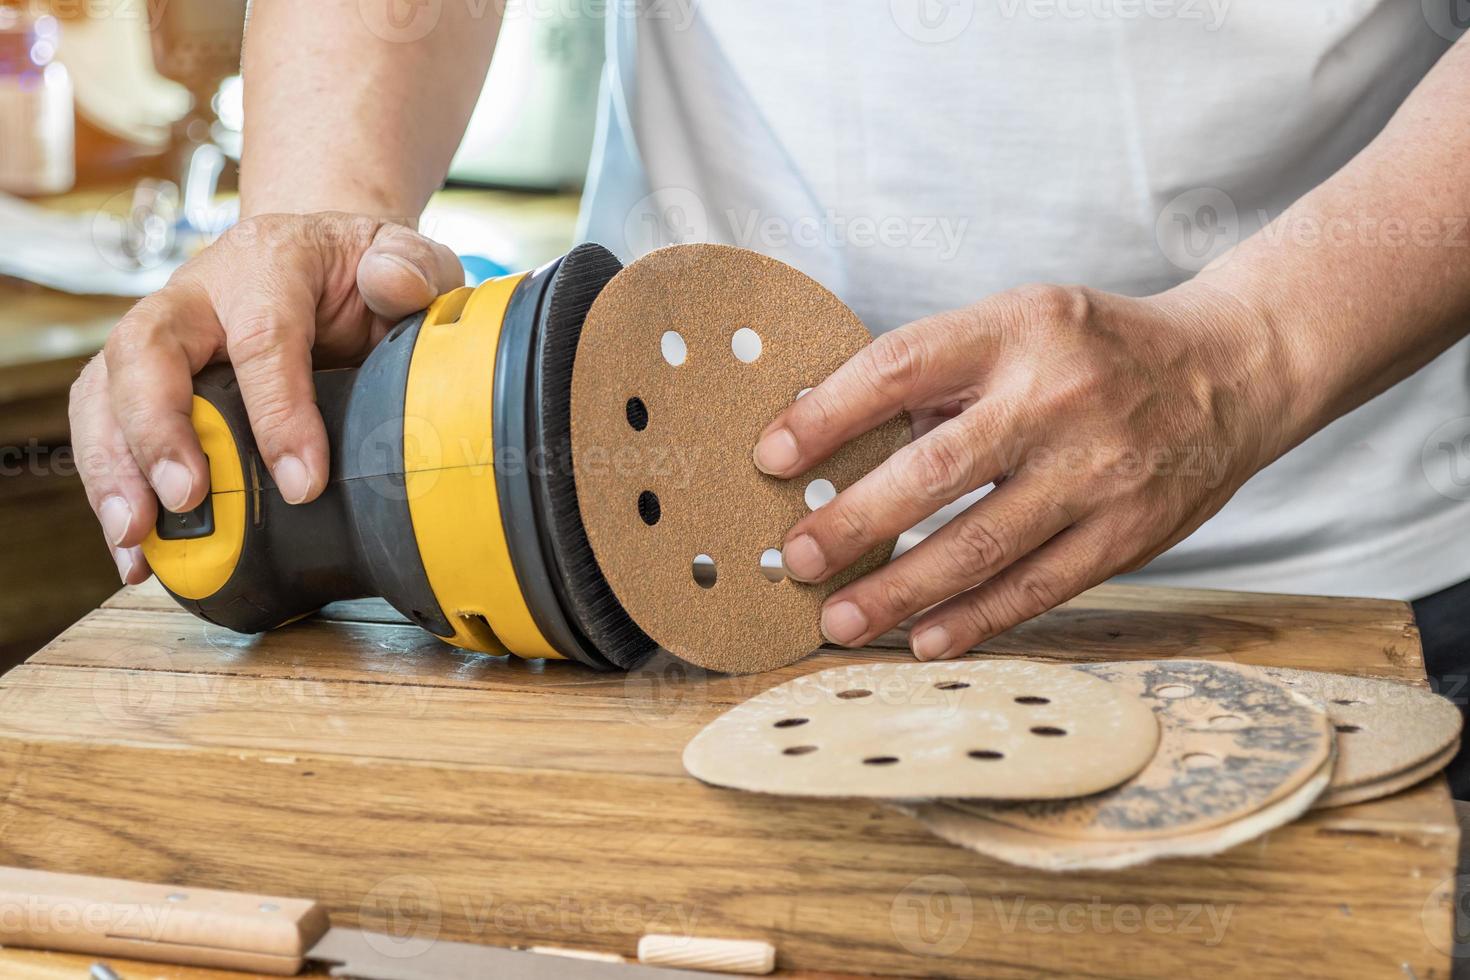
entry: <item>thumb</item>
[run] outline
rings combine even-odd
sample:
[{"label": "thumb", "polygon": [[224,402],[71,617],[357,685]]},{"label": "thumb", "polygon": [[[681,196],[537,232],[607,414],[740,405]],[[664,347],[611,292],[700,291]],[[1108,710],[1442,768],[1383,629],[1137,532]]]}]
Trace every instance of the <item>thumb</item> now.
[{"label": "thumb", "polygon": [[433,241],[402,225],[384,224],[358,263],[357,286],[369,309],[384,319],[396,320],[426,308],[436,297],[464,284],[464,272],[459,260],[449,248]]}]

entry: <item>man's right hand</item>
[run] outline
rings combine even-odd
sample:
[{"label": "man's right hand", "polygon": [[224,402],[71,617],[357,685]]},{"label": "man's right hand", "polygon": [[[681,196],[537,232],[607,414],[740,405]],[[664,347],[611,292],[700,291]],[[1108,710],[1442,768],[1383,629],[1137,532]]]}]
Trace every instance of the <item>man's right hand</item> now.
[{"label": "man's right hand", "polygon": [[191,422],[192,376],[211,363],[229,362],[235,371],[257,444],[285,500],[299,504],[318,497],[328,480],[328,445],[311,378],[313,368],[358,364],[398,320],[426,307],[435,297],[463,284],[463,271],[453,252],[404,226],[360,215],[323,211],[315,214],[265,214],[246,219],[174,273],[164,288],[138,302],[112,331],[102,353],[88,364],[72,388],[69,408],[74,452],[87,493],[126,584],[138,584],[151,574],[139,546],[156,522],[158,504],[175,513],[198,507],[209,490],[208,467]]}]

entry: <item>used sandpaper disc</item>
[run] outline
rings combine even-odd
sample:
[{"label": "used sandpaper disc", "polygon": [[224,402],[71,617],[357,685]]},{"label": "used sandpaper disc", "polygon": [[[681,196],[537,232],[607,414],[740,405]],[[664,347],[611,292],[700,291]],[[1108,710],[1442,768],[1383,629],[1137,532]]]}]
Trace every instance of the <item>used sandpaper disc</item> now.
[{"label": "used sandpaper disc", "polygon": [[752,673],[790,664],[821,645],[820,607],[827,595],[888,559],[893,540],[874,548],[843,573],[818,586],[769,577],[761,560],[807,512],[808,484],[822,480],[840,492],[878,465],[907,439],[907,418],[897,418],[854,440],[799,479],[785,481],[762,474],[753,464],[754,443],[771,420],[806,389],[816,385],[872,340],[858,316],[814,280],[776,260],[732,246],[678,245],[656,251],[627,266],[604,287],[586,317],[573,370],[571,401],[573,464],[580,513],[599,568],[627,613],[654,641],[687,662],[728,673]]},{"label": "used sandpaper disc", "polygon": [[1192,834],[1240,821],[1295,793],[1320,772],[1334,751],[1334,732],[1323,709],[1254,667],[1199,661],[1143,661],[1086,665],[1075,668],[1137,695],[1153,707],[1160,725],[1158,752],[1145,768],[1122,785],[1086,798],[1009,804],[976,800],[956,801],[956,808],[1010,826],[1052,837],[1085,840],[1140,841]]},{"label": "used sandpaper disc", "polygon": [[1429,690],[1387,680],[1281,668],[1263,668],[1263,672],[1322,705],[1337,733],[1337,761],[1328,792],[1334,794],[1409,772],[1458,745],[1462,723],[1460,711],[1453,703]]},{"label": "used sandpaper disc", "polygon": [[1123,782],[1148,764],[1159,743],[1159,728],[1148,705],[1128,688],[1072,667],[1013,660],[980,660],[922,664],[864,664],[825,670],[776,686],[723,714],[693,738],[684,751],[685,769],[705,782],[756,792],[815,797],[861,797],[900,800],[979,796],[1000,799],[1052,799],[1096,793]]},{"label": "used sandpaper disc", "polygon": [[1167,857],[1207,857],[1257,838],[1300,817],[1319,797],[1330,778],[1332,762],[1330,758],[1294,792],[1239,820],[1206,830],[1169,837],[1132,840],[1092,840],[1054,837],[1003,824],[946,804],[894,808],[918,818],[930,832],[951,843],[1015,865],[1050,871],[1119,870]]},{"label": "used sandpaper disc", "polygon": [[[1458,753],[1460,743],[1458,739],[1440,753],[1417,765],[1384,778],[1339,789],[1328,788],[1313,804],[1313,809],[1325,809],[1370,801],[1391,795],[1410,788],[1438,774]],[[1339,739],[1339,750],[1343,742]]]}]

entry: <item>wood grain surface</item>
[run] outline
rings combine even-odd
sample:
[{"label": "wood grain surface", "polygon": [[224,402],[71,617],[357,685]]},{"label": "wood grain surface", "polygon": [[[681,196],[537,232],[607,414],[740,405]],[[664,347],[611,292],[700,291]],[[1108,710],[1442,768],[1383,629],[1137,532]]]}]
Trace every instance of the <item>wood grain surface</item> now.
[{"label": "wood grain surface", "polygon": [[[905,660],[896,634],[869,651],[826,651],[777,672],[749,677],[713,676],[662,657],[630,676],[476,655],[445,647],[376,602],[341,603],[298,625],[256,638],[234,635],[179,612],[154,586],[123,591],[0,681],[0,864],[307,897],[324,903],[336,922],[394,933],[406,952],[437,937],[510,945],[567,945],[630,954],[645,931],[773,941],[783,970],[956,977],[1215,975],[1242,968],[1262,977],[1389,975],[1422,979],[1448,976],[1452,907],[1442,884],[1454,875],[1458,832],[1441,778],[1382,801],[1319,812],[1214,859],[1169,861],[1119,873],[1044,874],[1010,867],[945,844],[879,804],[773,798],[706,787],[681,771],[682,745],[723,708],[800,674],[852,662]],[[1328,670],[1425,682],[1416,630],[1403,603],[1102,587],[986,646],[989,652],[1064,661],[1180,656]]]},{"label": "wood grain surface", "polygon": [[[0,949],[0,976],[30,980],[87,980],[91,965],[100,962],[111,968],[122,980],[280,980],[274,975],[210,969],[170,964],[148,963],[132,960],[67,953],[11,949]],[[328,977],[329,972],[312,968],[299,976],[306,977]]]}]

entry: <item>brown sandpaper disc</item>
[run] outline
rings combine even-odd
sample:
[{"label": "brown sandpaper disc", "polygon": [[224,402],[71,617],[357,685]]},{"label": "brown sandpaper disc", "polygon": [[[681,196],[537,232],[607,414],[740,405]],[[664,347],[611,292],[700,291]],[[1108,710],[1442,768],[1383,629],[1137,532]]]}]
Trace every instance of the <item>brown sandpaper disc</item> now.
[{"label": "brown sandpaper disc", "polygon": [[1334,751],[1334,732],[1323,709],[1254,667],[1199,661],[1142,661],[1127,663],[1089,664],[1076,668],[1136,694],[1154,708],[1161,730],[1157,754],[1140,773],[1116,788],[1082,799],[1009,804],[967,799],[953,804],[962,810],[1009,826],[1058,838],[1125,841],[1177,837],[1237,822],[1294,793],[1317,773]]},{"label": "brown sandpaper disc", "polygon": [[1457,706],[1430,690],[1387,680],[1282,668],[1262,668],[1265,673],[1323,706],[1338,735],[1337,762],[1329,788],[1330,794],[1382,780],[1418,767],[1444,752],[1447,746],[1458,745],[1463,720]]},{"label": "brown sandpaper disc", "polygon": [[[762,474],[753,463],[754,444],[766,426],[804,390],[817,384],[872,340],[857,316],[817,282],[782,263],[746,250],[720,245],[682,245],[655,251],[626,267],[602,290],[586,318],[574,366],[571,395],[573,461],[580,512],[599,568],[630,617],[655,641],[687,662],[728,673],[751,673],[788,665],[821,645],[820,607],[827,595],[888,559],[895,541],[876,546],[845,572],[818,586],[768,578],[761,566],[763,552],[780,548],[787,532],[809,511],[805,498],[809,483],[824,479],[840,492],[882,462],[907,439],[907,419],[901,416],[852,441],[802,477],[787,482]],[[736,355],[739,331],[754,331],[760,354],[748,363]],[[681,364],[665,358],[665,334],[677,333],[684,347]]]},{"label": "brown sandpaper disc", "polygon": [[1142,769],[1153,756],[1159,741],[1158,725],[1147,704],[1129,689],[1068,666],[999,659],[921,664],[865,664],[824,670],[774,687],[723,714],[692,739],[684,752],[685,769],[705,782],[751,791],[797,796],[860,797],[900,800],[977,796],[1011,799],[1050,799],[1091,794],[1118,784]]},{"label": "brown sandpaper disc", "polygon": [[[1410,788],[1438,774],[1457,754],[1460,744],[1458,738],[1438,754],[1415,766],[1384,778],[1335,790],[1331,786],[1313,803],[1313,809],[1325,809],[1365,802],[1385,797]],[[1338,744],[1340,750],[1344,740],[1340,738]]]},{"label": "brown sandpaper disc", "polygon": [[946,841],[1008,863],[1048,871],[1117,870],[1168,857],[1204,857],[1214,855],[1259,837],[1298,818],[1311,807],[1329,781],[1333,762],[1330,758],[1294,792],[1252,814],[1222,826],[1171,837],[1128,840],[1087,840],[1055,837],[1002,824],[943,803],[895,808],[919,819],[929,831]]}]

